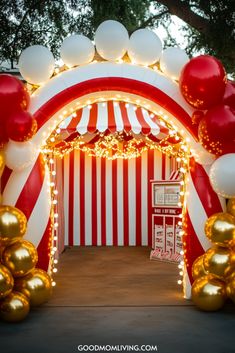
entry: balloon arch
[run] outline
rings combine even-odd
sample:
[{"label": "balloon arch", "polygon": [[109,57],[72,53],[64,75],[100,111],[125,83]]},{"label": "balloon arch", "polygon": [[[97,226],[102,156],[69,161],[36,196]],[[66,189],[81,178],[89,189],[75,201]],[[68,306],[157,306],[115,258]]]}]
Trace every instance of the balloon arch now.
[{"label": "balloon arch", "polygon": [[[164,51],[160,60],[160,69],[152,63],[158,61],[157,54],[151,60],[152,50],[143,58],[142,36],[150,43],[157,36],[148,30],[142,30],[140,35],[131,36],[128,54],[132,62],[119,60],[125,53],[118,47],[125,44],[117,43],[118,56],[105,46],[107,38],[102,42],[102,26],[120,27],[112,21],[106,21],[98,28],[96,36],[96,48],[100,55],[108,61],[93,62],[94,50],[88,39],[82,36],[65,40],[61,50],[62,59],[70,69],[60,70],[50,79],[53,62],[51,54],[46,48],[39,46],[28,47],[22,54],[19,62],[21,74],[31,83],[41,86],[35,90],[33,85],[28,106],[29,97],[22,84],[6,75],[0,77],[0,97],[9,118],[4,124],[1,116],[1,124],[3,132],[0,137],[5,149],[1,156],[2,169],[1,190],[3,197],[3,205],[0,210],[0,233],[2,249],[2,270],[11,280],[7,290],[2,291],[1,297],[6,298],[2,305],[2,313],[14,295],[12,291],[14,283],[19,295],[29,297],[31,305],[36,305],[49,297],[50,291],[49,276],[43,271],[48,271],[51,277],[56,270],[58,231],[57,191],[55,187],[55,179],[54,161],[48,148],[61,133],[61,124],[68,116],[72,116],[77,110],[88,106],[91,110],[95,103],[111,101],[129,104],[149,110],[170,132],[170,137],[179,139],[181,171],[183,176],[181,193],[183,206],[182,219],[183,228],[182,232],[184,261],[179,264],[184,290],[184,296],[190,299],[193,284],[193,299],[198,306],[205,310],[216,310],[225,302],[225,287],[227,282],[227,294],[234,299],[234,255],[233,250],[235,235],[235,207],[233,199],[235,189],[231,181],[234,170],[230,162],[234,160],[234,144],[229,129],[232,125],[234,117],[231,105],[234,97],[233,85],[227,84],[224,69],[218,60],[209,56],[200,56],[190,60],[180,49],[169,48]],[[26,248],[32,263],[27,270],[14,275],[13,250],[17,245]],[[206,304],[201,297],[207,283],[216,288],[216,297],[211,298],[211,304]],[[30,288],[30,283],[39,277],[45,294],[41,300]],[[76,56],[70,47],[77,40],[87,54],[85,60],[80,53]],[[43,63],[44,58],[46,67],[35,70],[35,62],[38,56]],[[13,87],[11,95],[4,91],[3,85]],[[223,265],[215,264],[217,255],[224,259]],[[226,198],[230,198],[228,210],[226,214]],[[38,251],[30,249],[30,242],[36,247]],[[9,113],[12,97],[15,103]],[[13,217],[7,225],[4,218]],[[34,269],[39,253],[37,267],[43,270]],[[220,136],[216,135],[216,129],[220,132]],[[222,178],[220,169],[224,167]],[[211,240],[217,245],[212,247]],[[219,113],[221,122],[217,122]],[[218,108],[216,104],[223,101]],[[172,60],[173,51],[176,55]],[[14,231],[11,235],[9,229]],[[158,51],[162,49],[156,46]]]}]

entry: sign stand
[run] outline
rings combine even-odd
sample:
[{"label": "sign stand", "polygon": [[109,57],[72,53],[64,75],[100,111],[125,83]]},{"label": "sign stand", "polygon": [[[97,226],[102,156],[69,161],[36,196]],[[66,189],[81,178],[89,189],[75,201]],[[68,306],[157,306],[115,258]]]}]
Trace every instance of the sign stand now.
[{"label": "sign stand", "polygon": [[180,190],[181,188],[180,181],[171,180],[167,181],[159,181],[151,180],[152,204],[152,250],[150,255],[150,259],[172,262],[179,262],[183,259],[180,253],[182,249],[181,231],[182,227],[179,223],[181,220],[180,214],[182,213],[182,208],[179,203],[180,201]]}]

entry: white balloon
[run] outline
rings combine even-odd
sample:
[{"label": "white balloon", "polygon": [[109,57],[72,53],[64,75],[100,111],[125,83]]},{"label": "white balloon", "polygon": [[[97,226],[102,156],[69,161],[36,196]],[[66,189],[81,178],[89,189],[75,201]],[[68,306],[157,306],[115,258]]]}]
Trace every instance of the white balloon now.
[{"label": "white balloon", "polygon": [[122,58],[126,52],[128,47],[129,37],[128,33],[126,29],[122,24],[117,21],[111,20],[107,20],[100,24],[97,29],[95,35],[95,42],[97,51],[101,57],[107,60],[114,61]]},{"label": "white balloon", "polygon": [[132,33],[130,37],[129,45],[128,50],[128,54],[132,62],[142,65],[151,65],[158,61],[160,57],[162,50],[162,43],[159,37],[152,31],[148,29],[139,29]]},{"label": "white balloon", "polygon": [[36,148],[32,142],[31,141],[21,142],[17,142],[10,140],[9,141],[6,146],[5,151],[5,162],[8,168],[9,168],[15,171],[20,171],[29,166],[35,161],[37,156],[37,152]]},{"label": "white balloon", "polygon": [[215,192],[219,194],[221,196],[225,198],[231,198],[235,197],[235,153],[229,153],[231,154],[226,154],[220,157],[212,164],[209,175],[211,184]]},{"label": "white balloon", "polygon": [[19,58],[19,70],[23,78],[29,83],[39,85],[47,81],[52,75],[54,71],[55,61],[53,56],[49,49],[41,45],[34,45],[24,49]]},{"label": "white balloon", "polygon": [[90,39],[82,35],[72,35],[64,39],[60,50],[61,56],[61,57],[64,63],[65,64],[69,67],[73,67],[73,66],[86,64],[92,61],[94,57],[95,51],[94,46]]},{"label": "white balloon", "polygon": [[189,58],[185,51],[179,48],[175,47],[169,47],[163,51],[162,55],[160,59],[160,67],[163,72],[167,75],[176,80],[179,78],[181,71],[184,66],[189,60]]}]

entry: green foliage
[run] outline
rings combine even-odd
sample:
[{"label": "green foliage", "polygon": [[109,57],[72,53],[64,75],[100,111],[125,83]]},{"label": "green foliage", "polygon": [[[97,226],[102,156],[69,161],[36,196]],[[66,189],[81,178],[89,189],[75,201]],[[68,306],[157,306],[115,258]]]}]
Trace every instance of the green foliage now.
[{"label": "green foliage", "polygon": [[124,24],[130,33],[139,28],[145,27],[156,28],[160,25],[164,27],[168,34],[166,45],[177,45],[177,36],[169,31],[173,14],[184,20],[185,24],[182,29],[187,45],[186,49],[190,55],[196,52],[201,51],[214,55],[220,59],[226,67],[228,72],[234,73],[235,49],[235,18],[234,14],[235,0],[164,0],[160,1],[146,0],[10,0],[1,0],[0,19],[1,26],[0,37],[0,61],[10,60],[12,64],[17,61],[20,53],[25,47],[35,44],[47,45],[52,51],[55,57],[59,57],[59,48],[64,38],[71,33],[82,33],[92,39],[96,29],[101,22],[107,19],[115,19]]}]

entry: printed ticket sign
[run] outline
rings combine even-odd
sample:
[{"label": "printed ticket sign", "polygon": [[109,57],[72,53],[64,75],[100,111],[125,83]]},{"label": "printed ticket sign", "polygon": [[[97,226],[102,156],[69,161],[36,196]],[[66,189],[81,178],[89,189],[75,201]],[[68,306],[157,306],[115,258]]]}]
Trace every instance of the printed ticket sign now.
[{"label": "printed ticket sign", "polygon": [[152,245],[153,249],[150,258],[164,261],[177,262],[181,261],[183,259],[179,252],[182,250],[181,227],[178,223],[180,220],[179,215],[182,211],[178,205],[180,198],[180,182],[172,182],[153,182],[152,185]]}]

